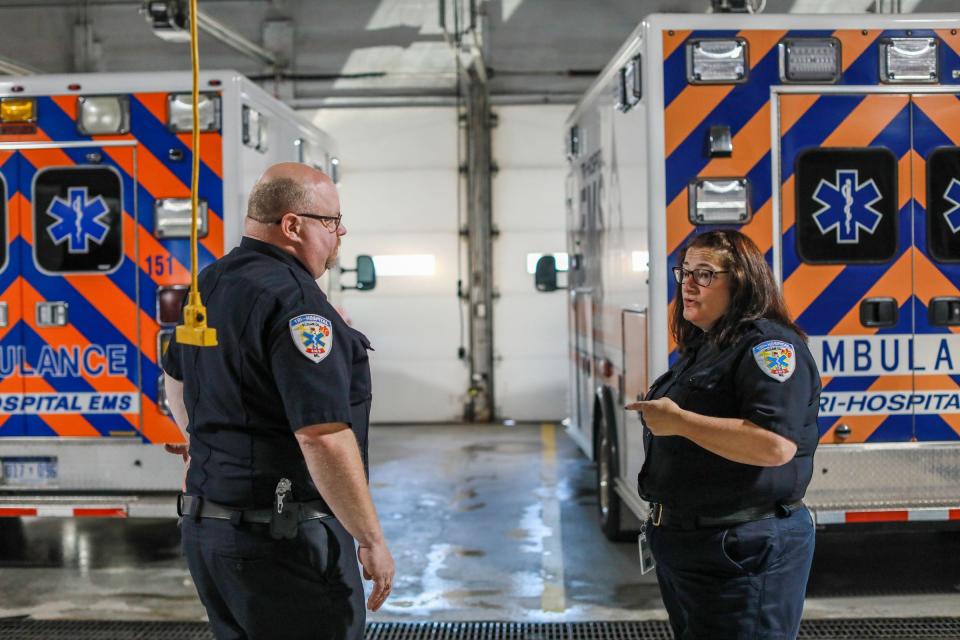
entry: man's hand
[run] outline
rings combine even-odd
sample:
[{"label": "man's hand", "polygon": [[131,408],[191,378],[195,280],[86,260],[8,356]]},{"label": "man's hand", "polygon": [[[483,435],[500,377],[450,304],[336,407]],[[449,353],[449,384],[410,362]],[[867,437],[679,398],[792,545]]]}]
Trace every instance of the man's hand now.
[{"label": "man's hand", "polygon": [[363,569],[363,578],[374,581],[374,588],[367,602],[367,608],[371,611],[377,611],[382,605],[390,593],[395,572],[395,567],[393,559],[385,543],[380,543],[369,546],[359,545],[358,550],[358,559]]},{"label": "man's hand", "polygon": [[169,453],[177,455],[180,455],[186,464],[189,460],[189,445],[186,443],[180,443],[176,444],[165,444],[164,449]]},{"label": "man's hand", "polygon": [[656,400],[632,402],[624,407],[628,410],[637,410],[641,412],[645,424],[654,435],[661,436],[681,435],[682,420],[683,410],[671,399],[664,397]]}]

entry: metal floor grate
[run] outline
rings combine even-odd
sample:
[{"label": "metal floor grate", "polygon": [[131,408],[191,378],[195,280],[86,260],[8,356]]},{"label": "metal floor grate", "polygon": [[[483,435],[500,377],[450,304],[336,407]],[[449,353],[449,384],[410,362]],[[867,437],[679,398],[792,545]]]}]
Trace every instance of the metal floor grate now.
[{"label": "metal floor grate", "polygon": [[[533,623],[495,622],[372,623],[367,626],[366,640],[672,640],[672,634],[667,623],[663,621],[617,622]],[[206,623],[146,621],[110,621],[34,620],[18,619],[0,619],[0,640],[215,640]],[[807,620],[803,622],[799,636],[800,640],[960,640],[960,618],[894,618]]]}]

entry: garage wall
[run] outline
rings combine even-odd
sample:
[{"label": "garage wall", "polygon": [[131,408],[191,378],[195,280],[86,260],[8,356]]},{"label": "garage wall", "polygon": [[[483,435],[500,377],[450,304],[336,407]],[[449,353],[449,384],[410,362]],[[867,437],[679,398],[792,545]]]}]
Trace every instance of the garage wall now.
[{"label": "garage wall", "polygon": [[[336,139],[342,166],[340,187],[343,220],[348,232],[341,247],[341,264],[351,266],[357,254],[382,255],[435,255],[434,275],[379,277],[376,289],[369,292],[345,292],[341,301],[356,327],[368,336],[376,350],[371,356],[374,387],[373,422],[435,422],[460,420],[469,369],[456,357],[460,339],[459,303],[456,297],[458,233],[457,214],[457,122],[454,108],[376,108],[372,109],[329,109],[306,115]],[[344,283],[354,282],[352,274],[343,275]]]},{"label": "garage wall", "polygon": [[571,106],[539,105],[535,106],[503,106],[494,108],[500,122],[493,132],[493,156],[499,168],[493,183],[494,222],[501,232],[494,242],[495,285],[500,295],[494,306],[495,398],[500,416],[519,420],[558,420],[567,414],[567,322],[564,291],[540,293],[535,290],[532,275],[527,272],[527,254],[565,251],[564,189],[566,168],[562,145],[564,121],[571,111]]},{"label": "garage wall", "polygon": [[[370,292],[345,292],[341,299],[356,328],[367,334],[376,350],[372,357],[375,398],[372,419],[376,422],[455,422],[461,418],[468,381],[468,365],[459,359],[461,307],[456,297],[458,249],[457,189],[458,185],[456,110],[450,107],[331,109],[306,114],[337,141],[342,169],[340,188],[346,234],[341,251],[341,263],[350,266],[359,252],[375,256],[434,255],[434,275],[398,276],[379,274],[377,288]],[[565,169],[561,146],[563,123],[570,106],[507,106],[494,108],[500,122],[493,132],[494,159],[499,168],[493,183],[494,222],[501,232],[494,242],[495,285],[499,294],[494,306],[495,392],[499,416],[519,420],[561,419],[566,407],[566,316],[563,292],[537,293],[527,269],[527,254],[565,250],[563,202]],[[346,274],[343,281],[353,283],[353,275]]]}]

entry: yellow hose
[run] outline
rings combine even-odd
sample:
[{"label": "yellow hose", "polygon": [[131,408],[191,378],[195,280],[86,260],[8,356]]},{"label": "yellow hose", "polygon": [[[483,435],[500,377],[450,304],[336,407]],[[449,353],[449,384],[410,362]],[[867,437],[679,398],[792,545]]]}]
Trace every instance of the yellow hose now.
[{"label": "yellow hose", "polygon": [[178,343],[202,347],[217,346],[216,330],[207,326],[207,316],[206,309],[202,303],[198,285],[198,200],[200,153],[199,106],[199,59],[197,25],[197,0],[190,0],[190,32],[192,71],[192,139],[191,220],[191,288],[188,295],[188,302],[184,309],[184,324],[176,327],[176,339]]}]

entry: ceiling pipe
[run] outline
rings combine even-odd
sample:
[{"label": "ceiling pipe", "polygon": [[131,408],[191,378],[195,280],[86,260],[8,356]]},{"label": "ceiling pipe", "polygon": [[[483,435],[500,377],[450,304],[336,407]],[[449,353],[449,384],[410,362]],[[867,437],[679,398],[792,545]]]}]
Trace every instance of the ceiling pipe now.
[{"label": "ceiling pipe", "polygon": [[19,76],[33,75],[41,72],[38,69],[25,65],[5,57],[0,56],[0,73],[8,75]]},{"label": "ceiling pipe", "polygon": [[273,67],[278,66],[279,60],[273,53],[246,38],[210,16],[198,10],[197,15],[197,25],[199,29],[237,51]]}]

